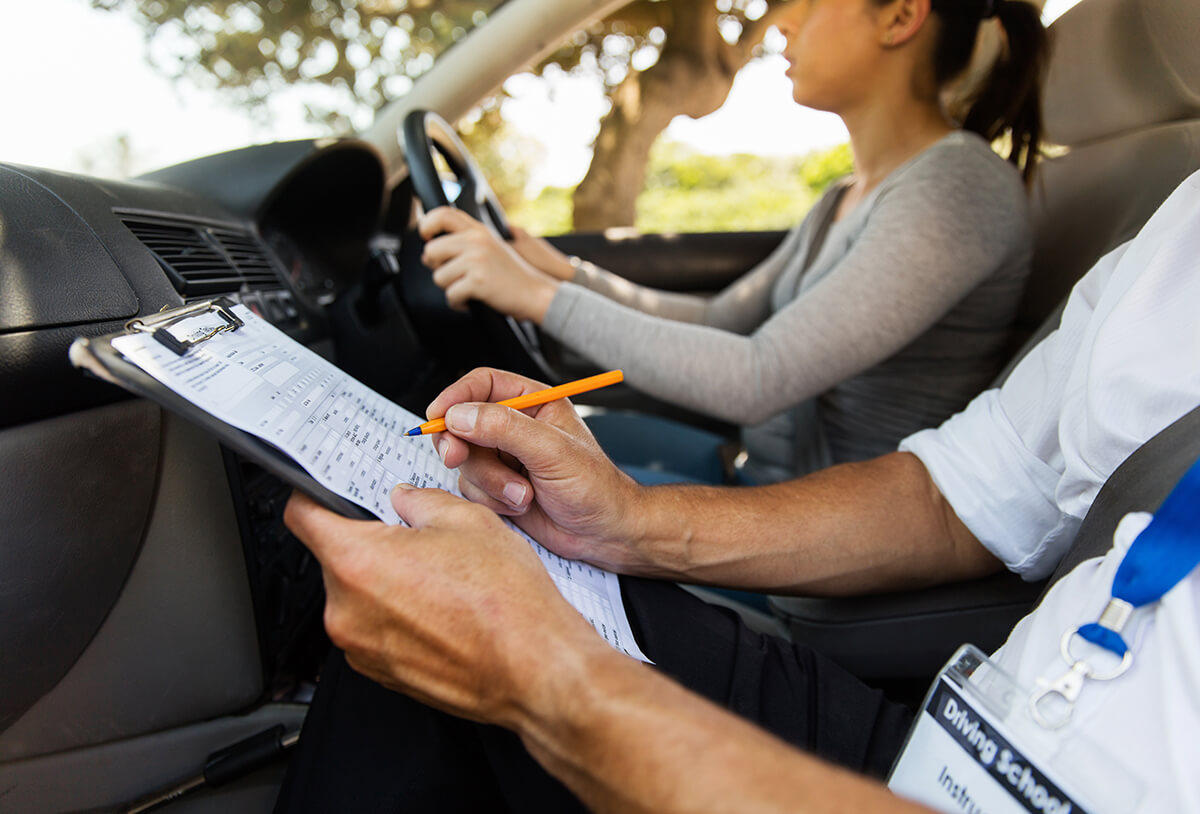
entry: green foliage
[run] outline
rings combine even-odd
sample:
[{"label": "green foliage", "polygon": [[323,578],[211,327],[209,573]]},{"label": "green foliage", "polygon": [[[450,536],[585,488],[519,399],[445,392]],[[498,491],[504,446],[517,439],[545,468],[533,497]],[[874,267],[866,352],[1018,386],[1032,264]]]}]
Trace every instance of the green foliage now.
[{"label": "green foliage", "polygon": [[736,188],[694,190],[686,193],[646,190],[638,199],[637,229],[645,233],[746,231],[786,229],[798,222],[815,200],[809,189],[798,183],[789,187]]},{"label": "green foliage", "polygon": [[[831,181],[852,171],[852,156],[847,143],[800,157],[764,157],[748,155],[713,156],[698,153],[679,143],[661,142],[653,149],[645,186],[638,199],[637,229],[645,233],[786,230],[800,220]],[[508,211],[513,221],[536,234],[561,234],[571,230],[571,189],[546,188],[536,199],[518,202]]]},{"label": "green foliage", "polygon": [[573,217],[573,189],[560,187],[545,187],[536,198],[521,200],[507,210],[510,220],[536,235],[549,235],[564,234],[572,231]]},{"label": "green foliage", "polygon": [[850,173],[853,169],[853,157],[849,144],[845,143],[823,152],[811,154],[805,162],[802,171],[802,176],[806,184],[815,191],[822,191],[833,181]]}]

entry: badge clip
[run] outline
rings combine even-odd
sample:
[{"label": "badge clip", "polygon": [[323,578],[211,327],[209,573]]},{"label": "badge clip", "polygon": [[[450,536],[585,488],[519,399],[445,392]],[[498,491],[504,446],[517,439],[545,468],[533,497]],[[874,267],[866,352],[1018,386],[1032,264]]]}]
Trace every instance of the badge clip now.
[{"label": "badge clip", "polygon": [[[1067,630],[1060,641],[1060,654],[1069,667],[1068,671],[1055,680],[1037,679],[1038,688],[1030,697],[1030,714],[1039,725],[1047,729],[1060,729],[1070,721],[1075,705],[1086,680],[1105,681],[1114,679],[1126,672],[1132,663],[1132,652],[1126,648],[1117,667],[1105,674],[1097,674],[1087,660],[1074,658],[1070,648],[1073,638],[1078,634],[1079,630]],[[1043,711],[1044,702],[1052,701],[1056,695],[1065,707],[1065,711],[1058,716],[1049,715]]]}]

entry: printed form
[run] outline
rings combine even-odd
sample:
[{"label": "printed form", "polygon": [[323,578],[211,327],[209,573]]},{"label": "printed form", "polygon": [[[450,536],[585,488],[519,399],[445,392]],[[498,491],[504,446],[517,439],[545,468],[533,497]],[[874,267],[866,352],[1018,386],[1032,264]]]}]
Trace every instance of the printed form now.
[{"label": "printed form", "polygon": [[[134,333],[114,339],[112,344],[122,355],[169,388],[225,422],[262,439],[289,455],[329,490],[367,509],[388,524],[402,523],[389,502],[390,489],[403,480],[419,487],[437,487],[460,496],[456,474],[444,466],[426,439],[403,434],[424,420],[381,396],[239,304],[232,309],[245,325],[192,346],[184,356],[176,355],[146,333]],[[590,565],[556,556],[509,522],[511,528],[530,542],[562,594],[592,625],[610,645],[632,657],[648,662],[635,643],[624,608],[616,575]],[[216,313],[207,312],[172,325],[171,333],[183,340],[195,340],[224,322]]]}]

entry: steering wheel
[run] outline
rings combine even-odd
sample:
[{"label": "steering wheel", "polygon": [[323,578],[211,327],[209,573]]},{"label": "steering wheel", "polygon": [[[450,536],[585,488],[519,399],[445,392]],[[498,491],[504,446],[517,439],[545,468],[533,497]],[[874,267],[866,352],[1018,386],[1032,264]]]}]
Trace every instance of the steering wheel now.
[{"label": "steering wheel", "polygon": [[[512,234],[502,207],[478,166],[452,128],[442,117],[432,111],[416,109],[406,115],[403,125],[404,149],[414,193],[426,211],[441,206],[454,206],[482,222],[504,241],[511,241]],[[459,357],[469,352],[476,360],[515,370],[548,382],[558,379],[543,355],[536,328],[532,323],[501,314],[480,302],[472,301],[468,306],[472,321],[486,336],[488,344],[459,349]],[[430,270],[422,264],[409,262],[401,271],[401,283],[409,294],[420,289],[425,309],[434,307],[427,287],[433,287],[441,304],[443,322],[454,320],[457,315],[445,302],[445,298],[432,282]],[[479,353],[486,348],[492,358],[480,360]],[[438,171],[439,157],[450,172]],[[447,336],[434,343],[445,350]],[[421,275],[421,279],[412,279],[412,275]]]}]

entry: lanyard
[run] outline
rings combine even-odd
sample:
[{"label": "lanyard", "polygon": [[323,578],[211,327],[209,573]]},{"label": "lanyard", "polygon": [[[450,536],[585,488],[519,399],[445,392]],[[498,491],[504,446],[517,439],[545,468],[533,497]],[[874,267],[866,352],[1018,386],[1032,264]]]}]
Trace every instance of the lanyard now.
[{"label": "lanyard", "polygon": [[[1132,543],[1115,574],[1110,600],[1098,620],[1065,633],[1059,649],[1070,668],[1067,673],[1052,682],[1039,681],[1040,688],[1030,699],[1032,715],[1045,728],[1059,728],[1069,720],[1074,703],[1086,679],[1110,680],[1124,673],[1132,662],[1132,654],[1121,634],[1135,609],[1157,602],[1200,563],[1200,461],[1196,461],[1176,485],[1148,525]],[[1121,658],[1120,664],[1108,674],[1097,674],[1088,662],[1071,656],[1070,645],[1075,634]],[[1059,696],[1066,704],[1066,713],[1055,718],[1048,717],[1040,702],[1052,695]]]}]

